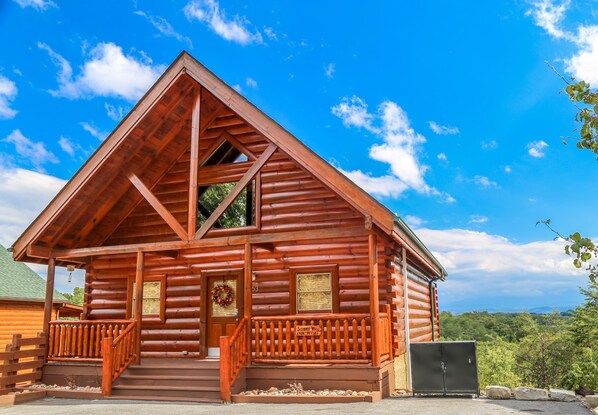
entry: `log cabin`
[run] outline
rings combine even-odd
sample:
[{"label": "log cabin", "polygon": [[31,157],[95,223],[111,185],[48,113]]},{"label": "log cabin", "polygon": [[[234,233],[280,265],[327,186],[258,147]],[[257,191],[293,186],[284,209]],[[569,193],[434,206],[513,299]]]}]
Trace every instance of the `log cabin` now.
[{"label": "log cabin", "polygon": [[[0,244],[0,352],[5,350],[6,345],[10,344],[15,334],[21,334],[26,337],[33,336],[42,331],[44,317],[45,283],[41,277],[24,263],[14,261],[10,253]],[[82,311],[81,307],[68,303],[67,299],[55,290],[51,307],[51,319],[57,319],[64,317],[74,317],[79,318]]]},{"label": "log cabin", "polygon": [[[52,304],[55,267],[73,265],[86,271],[84,308],[81,321],[55,322],[47,311],[43,327],[48,339],[44,381],[57,383],[66,373],[82,384],[100,384],[105,397],[202,401],[229,401],[245,389],[283,387],[295,381],[306,389],[345,388],[388,396],[396,386],[409,390],[409,342],[438,340],[439,332],[436,282],[447,277],[443,267],[404,222],[184,51],[13,245],[14,259],[48,265],[46,304]],[[101,381],[93,378],[101,365]]]}]

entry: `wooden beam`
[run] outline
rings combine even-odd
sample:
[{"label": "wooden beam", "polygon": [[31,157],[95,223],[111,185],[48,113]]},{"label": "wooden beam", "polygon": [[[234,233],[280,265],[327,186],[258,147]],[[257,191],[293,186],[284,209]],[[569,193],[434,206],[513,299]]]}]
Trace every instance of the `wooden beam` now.
[{"label": "wooden beam", "polygon": [[229,131],[224,131],[221,136],[222,137],[226,139],[229,143],[239,150],[239,151],[247,156],[249,160],[253,160],[254,161],[257,159],[255,155],[243,144],[237,139],[229,133],[227,132]]},{"label": "wooden beam", "polygon": [[200,131],[201,91],[201,87],[198,86],[194,97],[194,103],[192,113],[191,142],[190,151],[190,174],[189,183],[188,218],[187,222],[188,226],[187,231],[187,239],[192,239],[196,231],[197,225],[198,182]]},{"label": "wooden beam", "polygon": [[49,324],[51,317],[53,306],[53,298],[55,275],[55,258],[49,255],[46,280],[45,300],[44,307],[43,323],[42,328],[47,340],[49,338]]},{"label": "wooden beam", "polygon": [[351,237],[359,237],[367,235],[363,226],[343,228],[323,228],[307,230],[285,232],[253,234],[205,238],[200,240],[178,241],[108,246],[54,250],[53,254],[56,258],[68,260],[72,258],[85,257],[89,256],[131,254],[139,251],[146,252],[153,252],[212,247],[237,246],[243,245],[248,242],[255,244],[282,242],[311,239],[329,239]]},{"label": "wooden beam", "polygon": [[271,144],[266,149],[237,183],[235,186],[214,211],[195,234],[195,239],[201,239],[210,229],[220,217],[230,206],[243,190],[260,170],[278,148],[275,145]]},{"label": "wooden beam", "polygon": [[128,177],[131,182],[147,201],[182,240],[187,240],[187,233],[177,220],[172,215],[133,172],[128,175]]},{"label": "wooden beam", "polygon": [[372,366],[376,367],[380,365],[380,341],[386,339],[380,339],[380,333],[379,326],[380,322],[379,315],[379,297],[378,274],[377,236],[374,232],[370,232],[368,240],[369,275],[370,308],[370,312],[372,327],[372,339],[371,343],[372,353]]},{"label": "wooden beam", "polygon": [[200,156],[199,163],[198,161],[199,166],[204,166],[203,165],[207,160],[222,144],[224,142],[224,138],[220,137]]},{"label": "wooden beam", "polygon": [[[244,251],[244,284],[243,288],[244,292],[244,317],[248,320],[247,324],[251,327],[252,306],[252,300],[253,294],[252,290],[253,282],[253,268],[252,266],[253,250],[251,243],[246,243]],[[247,337],[247,350],[252,351],[252,337],[250,333]],[[249,353],[247,365],[249,365],[251,360],[251,353]],[[248,330],[249,334],[251,329]]]},{"label": "wooden beam", "polygon": [[134,318],[136,322],[136,343],[135,364],[140,365],[141,351],[142,313],[143,307],[143,279],[145,255],[144,252],[138,251],[137,254],[135,286],[135,301]]}]

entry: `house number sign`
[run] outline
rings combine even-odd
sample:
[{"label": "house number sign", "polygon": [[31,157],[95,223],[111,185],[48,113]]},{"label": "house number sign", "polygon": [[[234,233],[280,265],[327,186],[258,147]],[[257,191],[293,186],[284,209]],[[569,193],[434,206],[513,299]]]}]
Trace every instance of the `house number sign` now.
[{"label": "house number sign", "polygon": [[295,327],[295,336],[301,337],[314,336],[320,336],[322,332],[322,330],[321,326],[317,325],[299,325]]}]

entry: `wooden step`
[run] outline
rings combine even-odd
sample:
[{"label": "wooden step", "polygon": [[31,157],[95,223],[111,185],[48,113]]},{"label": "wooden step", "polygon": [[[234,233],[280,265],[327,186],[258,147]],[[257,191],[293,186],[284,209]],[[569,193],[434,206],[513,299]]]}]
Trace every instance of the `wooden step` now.
[{"label": "wooden step", "polygon": [[205,386],[201,387],[193,386],[177,386],[139,385],[114,385],[112,391],[112,397],[120,396],[129,399],[133,397],[145,397],[145,399],[158,400],[162,400],[162,398],[181,398],[181,400],[190,398],[195,399],[201,399],[206,401],[216,402],[220,402],[220,392],[219,387],[211,387]]},{"label": "wooden step", "polygon": [[151,401],[178,402],[185,402],[208,403],[221,403],[220,397],[216,400],[209,398],[202,398],[180,397],[157,396],[151,397],[152,396],[129,395],[118,395],[116,396],[104,397],[104,399],[115,400],[128,400]]},{"label": "wooden step", "polygon": [[142,375],[130,373],[127,373],[122,375],[116,380],[115,385],[141,385],[158,386],[162,385],[181,386],[194,386],[203,387],[201,386],[215,387],[219,387],[219,376],[215,375],[188,376],[174,375]]}]

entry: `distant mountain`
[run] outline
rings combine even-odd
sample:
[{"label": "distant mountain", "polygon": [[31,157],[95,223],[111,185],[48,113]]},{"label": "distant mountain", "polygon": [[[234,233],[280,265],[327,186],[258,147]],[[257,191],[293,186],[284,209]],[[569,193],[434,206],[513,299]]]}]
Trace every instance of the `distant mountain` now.
[{"label": "distant mountain", "polygon": [[528,313],[537,314],[549,314],[553,312],[555,310],[557,310],[562,313],[563,312],[572,311],[570,310],[575,310],[576,307],[572,306],[556,307],[545,306],[541,307],[537,307],[527,310],[530,312]]}]

